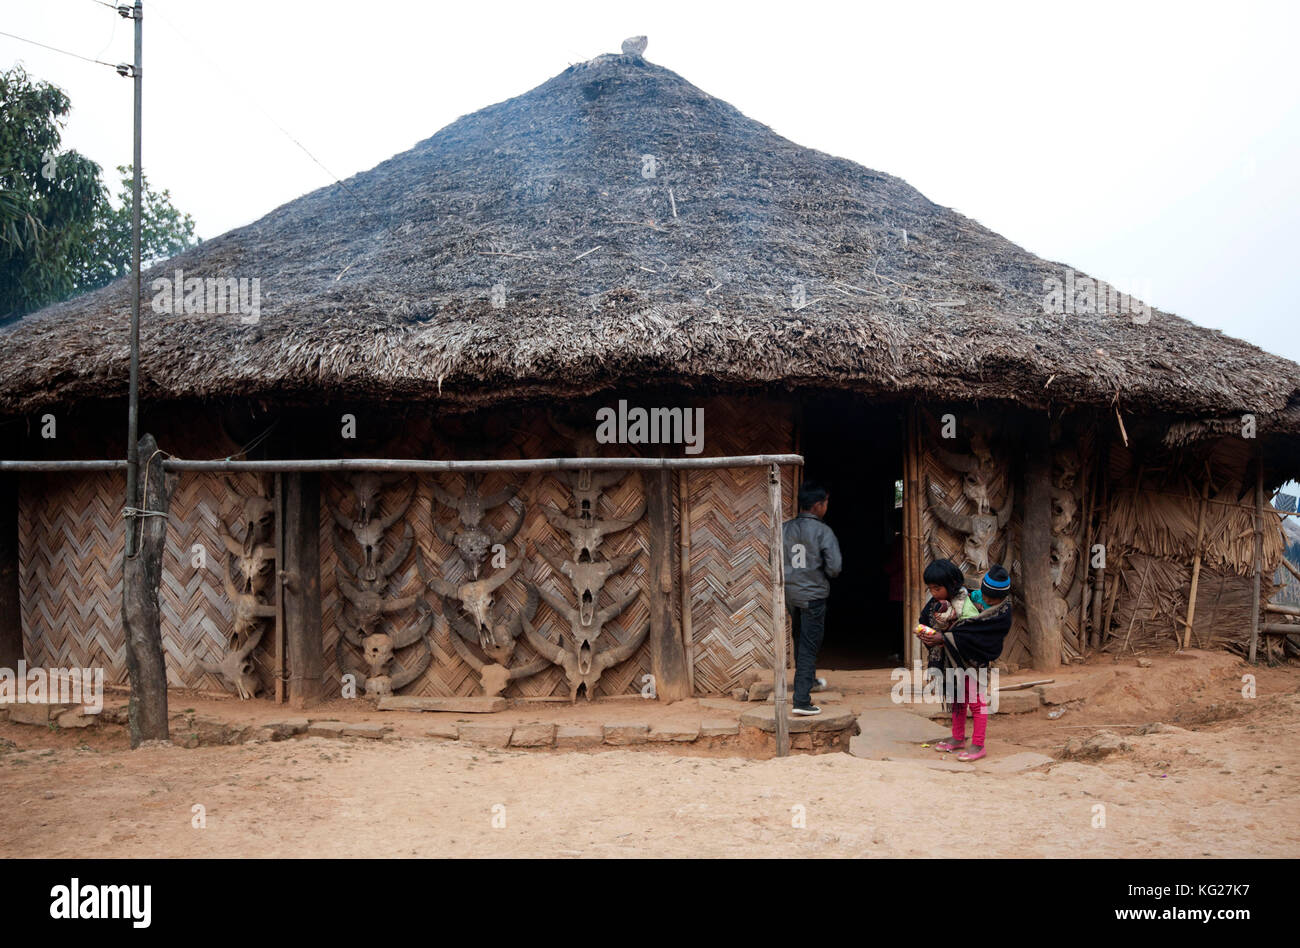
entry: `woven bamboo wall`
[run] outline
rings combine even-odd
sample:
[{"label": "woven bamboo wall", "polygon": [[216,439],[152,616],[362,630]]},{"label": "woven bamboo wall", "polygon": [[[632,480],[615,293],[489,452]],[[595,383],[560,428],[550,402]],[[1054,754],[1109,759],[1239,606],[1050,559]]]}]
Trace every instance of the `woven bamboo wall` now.
[{"label": "woven bamboo wall", "polygon": [[[110,682],[126,682],[125,646],[120,620],[123,480],[119,474],[72,474],[24,477],[20,523],[21,590],[28,655],[42,665],[102,665]],[[751,667],[771,667],[769,520],[766,470],[694,471],[685,477],[692,510],[690,584],[697,694],[726,694]],[[226,558],[219,511],[230,490],[221,475],[188,474],[178,477],[171,504],[160,594],[163,642],[170,685],[226,692],[226,685],[199,665],[222,657],[232,612],[221,582]],[[496,594],[499,613],[506,616],[523,604],[526,578],[573,601],[572,587],[535,552],[542,545],[557,559],[571,553],[569,538],[550,525],[540,505],[568,509],[571,491],[555,476],[539,473],[515,478],[528,512],[513,547],[526,543],[526,566]],[[793,425],[785,405],[715,399],[705,402],[706,456],[791,451]],[[327,694],[339,694],[339,615],[344,603],[337,589],[338,554],[339,535],[329,509],[352,512],[353,498],[347,477],[322,477],[321,544],[322,612]],[[648,520],[643,516],[633,528],[607,538],[601,552],[608,557],[635,553],[630,567],[606,583],[602,606],[638,588],[643,594],[602,631],[598,646],[626,640],[647,622]],[[398,503],[414,485],[415,495],[406,516],[385,537],[384,552],[390,552],[408,522],[427,563],[452,583],[467,579],[467,570],[432,530],[433,499],[428,477],[409,477],[385,491],[384,504]],[[477,692],[477,674],[445,645],[440,618],[431,637],[435,659],[404,694],[467,695]],[[546,457],[570,452],[539,411],[518,426],[497,457]],[[636,694],[649,667],[648,644],[602,677],[596,695]],[[640,476],[632,473],[603,496],[600,517],[626,518],[643,496]],[[568,694],[561,670],[552,667],[509,685],[507,697],[538,697]],[[394,451],[409,456],[466,457],[466,449],[425,430],[408,435],[420,448],[395,444]],[[397,597],[422,592],[414,550],[394,575],[387,596]],[[273,689],[273,636],[268,632],[254,656],[267,694]],[[567,631],[568,622],[542,602],[535,622],[541,631]],[[679,575],[677,489],[673,480],[673,574]],[[782,483],[786,516],[793,510],[793,472],[787,469]],[[439,482],[454,495],[464,492],[464,478],[443,475]],[[506,486],[506,476],[490,475],[480,483],[484,493]],[[255,475],[233,478],[240,493],[254,493]],[[535,658],[527,642],[519,643],[515,666]],[[438,503],[435,513],[444,525],[453,525],[455,514]],[[509,507],[500,507],[489,518],[499,528],[509,518]],[[393,615],[395,623],[417,621],[415,608]],[[418,654],[412,648],[398,654],[398,667]],[[673,597],[674,621],[680,630],[680,598]],[[426,601],[440,614],[442,602],[431,594]],[[189,454],[204,454],[202,444],[185,446]],[[636,445],[618,449],[636,455]]]},{"label": "woven bamboo wall", "polygon": [[[694,642],[696,694],[727,694],[751,668],[772,668],[770,540],[771,519],[766,469],[692,471],[687,478],[691,525],[691,556],[689,580]],[[758,411],[753,403],[716,400],[705,407],[709,433],[706,454],[713,456],[790,451],[794,434],[790,412],[781,405],[769,405]],[[782,470],[784,516],[794,516],[794,469],[786,468]]]},{"label": "woven bamboo wall", "polygon": [[[20,588],[27,653],[30,663],[59,667],[71,665],[104,667],[107,683],[127,682],[125,641],[120,619],[121,599],[122,505],[126,487],[122,475],[102,473],[29,475],[22,479],[20,517]],[[216,661],[223,657],[232,611],[221,584],[225,557],[218,512],[227,491],[226,482],[218,475],[188,474],[179,477],[171,502],[160,592],[161,630],[169,686],[226,691],[221,678],[205,673],[199,660]],[[273,688],[272,637],[270,630],[254,655],[267,690]],[[234,479],[242,491],[253,491],[253,475],[242,475]]]},{"label": "woven bamboo wall", "polygon": [[[162,635],[169,685],[223,692],[231,690],[221,676],[206,673],[199,662],[218,663],[225,655],[234,612],[223,586],[223,573],[227,568],[227,553],[221,537],[225,531],[219,512],[233,485],[242,497],[257,493],[257,474],[228,475],[187,473],[179,475],[171,500],[160,593]],[[274,625],[268,619],[261,643],[252,654],[265,694],[274,693]]]},{"label": "woven bamboo wall", "polygon": [[122,525],[120,512],[125,494],[124,476],[105,472],[94,473],[23,475],[20,481],[19,541],[20,557],[19,583],[26,656],[30,664],[51,667],[103,667],[106,683],[125,683],[127,675],[124,633],[120,622]]}]

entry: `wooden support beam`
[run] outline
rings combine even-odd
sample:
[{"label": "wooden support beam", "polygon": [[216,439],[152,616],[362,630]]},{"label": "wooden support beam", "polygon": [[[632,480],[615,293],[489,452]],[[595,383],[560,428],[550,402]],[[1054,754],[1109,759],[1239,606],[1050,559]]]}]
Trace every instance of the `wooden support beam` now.
[{"label": "wooden support beam", "polygon": [[690,584],[691,528],[689,485],[689,470],[677,470],[680,542],[679,569],[681,628],[688,680],[689,694],[693,696],[695,692],[695,645],[693,635],[693,621]]},{"label": "wooden support beam", "polygon": [[21,619],[21,604],[19,590],[20,549],[18,527],[19,493],[19,475],[11,473],[0,475],[0,667],[16,671],[19,661],[24,658],[24,642]]},{"label": "wooden support beam", "polygon": [[1254,571],[1251,623],[1251,634],[1248,659],[1251,663],[1255,663],[1259,632],[1261,607],[1261,592],[1263,561],[1263,524],[1264,478],[1263,452],[1261,443],[1257,464],[1255,527]]},{"label": "wooden support beam", "polygon": [[166,671],[161,639],[159,593],[169,505],[174,481],[164,472],[162,456],[152,435],[146,433],[138,442],[139,457],[143,459],[140,492],[141,516],[125,520],[129,527],[134,523],[139,534],[134,556],[124,556],[122,621],[125,633],[126,658],[131,688],[128,716],[131,746],[136,748],[144,741],[169,739]]},{"label": "wooden support beam", "polygon": [[1050,570],[1051,544],[1051,446],[1046,417],[1033,416],[1026,428],[1024,439],[1025,453],[1021,551],[1024,586],[1023,595],[1027,613],[1028,641],[1034,670],[1053,671],[1061,665],[1062,633],[1054,606],[1055,592]]},{"label": "wooden support beam", "polygon": [[784,595],[784,550],[780,468],[776,463],[769,467],[770,528],[771,608],[772,612],[774,725],[777,756],[782,757],[789,755],[788,704],[786,664],[787,613]]},{"label": "wooden support beam", "polygon": [[[1110,440],[1106,438],[1096,479],[1099,489],[1100,518],[1098,528],[1097,537],[1103,551],[1102,564],[1094,575],[1090,636],[1092,648],[1098,651],[1104,644],[1108,632],[1103,626],[1108,551],[1109,505],[1109,494],[1110,476],[1109,472]],[[1085,553],[1091,560],[1092,552],[1090,547]],[[1097,437],[1101,437],[1100,430]]]},{"label": "wooden support beam", "polygon": [[1202,546],[1204,538],[1206,510],[1210,485],[1208,469],[1201,496],[1198,516],[1197,535],[1185,628],[1183,637],[1182,648],[1186,650],[1189,646],[1194,622],[1203,552]]},{"label": "wooden support beam", "polygon": [[923,606],[921,584],[924,567],[922,550],[924,542],[924,535],[922,514],[924,501],[921,494],[920,421],[919,407],[912,405],[907,409],[904,460],[904,504],[903,535],[904,557],[903,644],[900,652],[909,664],[924,660],[922,645],[913,632]]},{"label": "wooden support beam", "polygon": [[287,473],[281,476],[284,490],[281,561],[278,565],[281,571],[286,654],[288,669],[288,700],[293,708],[310,708],[323,699],[324,660],[320,596],[320,475],[313,473]]},{"label": "wooden support beam", "polygon": [[684,648],[673,622],[674,576],[672,568],[673,529],[671,475],[667,468],[645,473],[644,477],[649,534],[650,571],[649,580],[651,671],[654,677],[656,695],[661,701],[670,702],[686,699],[691,695]]}]

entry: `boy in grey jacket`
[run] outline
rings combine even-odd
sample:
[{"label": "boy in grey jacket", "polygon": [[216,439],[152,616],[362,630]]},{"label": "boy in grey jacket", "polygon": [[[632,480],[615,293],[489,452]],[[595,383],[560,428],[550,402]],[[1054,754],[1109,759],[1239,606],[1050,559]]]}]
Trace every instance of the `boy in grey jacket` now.
[{"label": "boy in grey jacket", "polygon": [[814,685],[819,683],[815,676],[817,656],[824,637],[826,608],[829,595],[829,579],[839,575],[842,567],[841,551],[834,533],[823,521],[829,502],[829,493],[823,488],[806,481],[800,488],[798,499],[800,511],[797,517],[783,524],[785,602],[792,618],[796,665],[792,713],[803,715],[819,714],[821,709],[812,704],[810,694]]}]

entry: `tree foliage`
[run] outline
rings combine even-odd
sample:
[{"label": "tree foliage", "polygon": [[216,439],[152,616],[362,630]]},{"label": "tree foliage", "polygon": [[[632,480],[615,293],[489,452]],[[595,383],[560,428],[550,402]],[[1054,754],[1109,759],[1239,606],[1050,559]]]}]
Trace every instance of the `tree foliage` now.
[{"label": "tree foliage", "polygon": [[[0,322],[101,286],[129,272],[131,263],[131,168],[118,166],[121,189],[113,202],[101,178],[101,166],[72,150],[59,152],[63,127],[72,104],[64,92],[48,82],[34,80],[18,65],[0,74]],[[142,261],[144,265],[173,255],[195,243],[193,219],[173,208],[169,191],[154,192],[142,177]]]}]

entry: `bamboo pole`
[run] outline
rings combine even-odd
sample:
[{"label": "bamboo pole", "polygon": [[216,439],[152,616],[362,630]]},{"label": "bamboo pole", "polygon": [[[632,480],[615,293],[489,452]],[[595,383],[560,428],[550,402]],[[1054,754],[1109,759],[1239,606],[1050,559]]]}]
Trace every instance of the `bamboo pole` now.
[{"label": "bamboo pole", "polygon": [[1253,664],[1256,660],[1260,620],[1263,550],[1263,517],[1264,475],[1263,452],[1261,442],[1257,467],[1254,566],[1254,578],[1252,602],[1251,633],[1248,659]]},{"label": "bamboo pole", "polygon": [[[1110,479],[1109,469],[1110,447],[1111,442],[1107,438],[1102,462],[1102,466],[1097,479],[1101,493],[1100,507],[1101,511],[1097,537],[1103,549],[1103,560],[1095,575],[1092,608],[1091,634],[1093,649],[1100,649],[1104,643],[1106,630],[1102,624],[1105,602],[1106,565],[1108,554],[1109,501]],[[1087,554],[1091,558],[1091,549]]]},{"label": "bamboo pole", "polygon": [[1100,472],[1093,473],[1088,464],[1084,462],[1083,469],[1084,484],[1081,490],[1084,503],[1083,530],[1083,546],[1084,570],[1079,593],[1080,599],[1077,620],[1077,641],[1081,655],[1086,658],[1089,650],[1089,640],[1087,630],[1089,575],[1091,570],[1092,522],[1095,505],[1095,500]]},{"label": "bamboo pole", "polygon": [[784,562],[782,505],[780,467],[776,462],[769,466],[770,517],[771,521],[770,542],[772,630],[774,654],[773,667],[773,693],[777,757],[789,755],[789,739],[787,711],[786,648],[786,612],[783,575]]},{"label": "bamboo pole", "polygon": [[1300,617],[1300,607],[1271,603],[1265,603],[1263,608],[1265,612],[1284,615],[1296,616]]},{"label": "bamboo pole", "polygon": [[1102,645],[1108,635],[1123,578],[1122,563],[1117,565],[1115,571],[1115,577],[1109,602],[1106,609],[1101,632]]},{"label": "bamboo pole", "polygon": [[695,692],[695,645],[693,637],[693,623],[690,581],[691,529],[688,471],[678,470],[679,541],[680,547],[679,553],[681,627],[687,667],[688,684],[692,697]]},{"label": "bamboo pole", "polygon": [[1300,580],[1300,571],[1284,557],[1282,561],[1283,566],[1298,580]]},{"label": "bamboo pole", "polygon": [[1210,483],[1208,470],[1202,492],[1198,515],[1197,535],[1185,628],[1181,647],[1186,650],[1190,643],[1195,614],[1199,581],[1203,554],[1202,545],[1204,537],[1206,512]]},{"label": "bamboo pole", "polygon": [[1141,597],[1145,589],[1147,579],[1149,575],[1152,559],[1148,559],[1144,569],[1127,632],[1119,653],[1122,655],[1129,642],[1131,636],[1131,632],[1136,619],[1141,602]]},{"label": "bamboo pole", "polygon": [[282,474],[277,472],[274,476],[275,518],[275,561],[277,580],[274,584],[275,596],[275,702],[282,705],[285,701],[285,642],[284,597],[283,584],[279,579],[285,568],[283,556],[284,545],[284,519],[285,509]]},{"label": "bamboo pole", "polygon": [[1266,623],[1261,626],[1261,631],[1267,634],[1300,635],[1300,624],[1288,623]]}]

